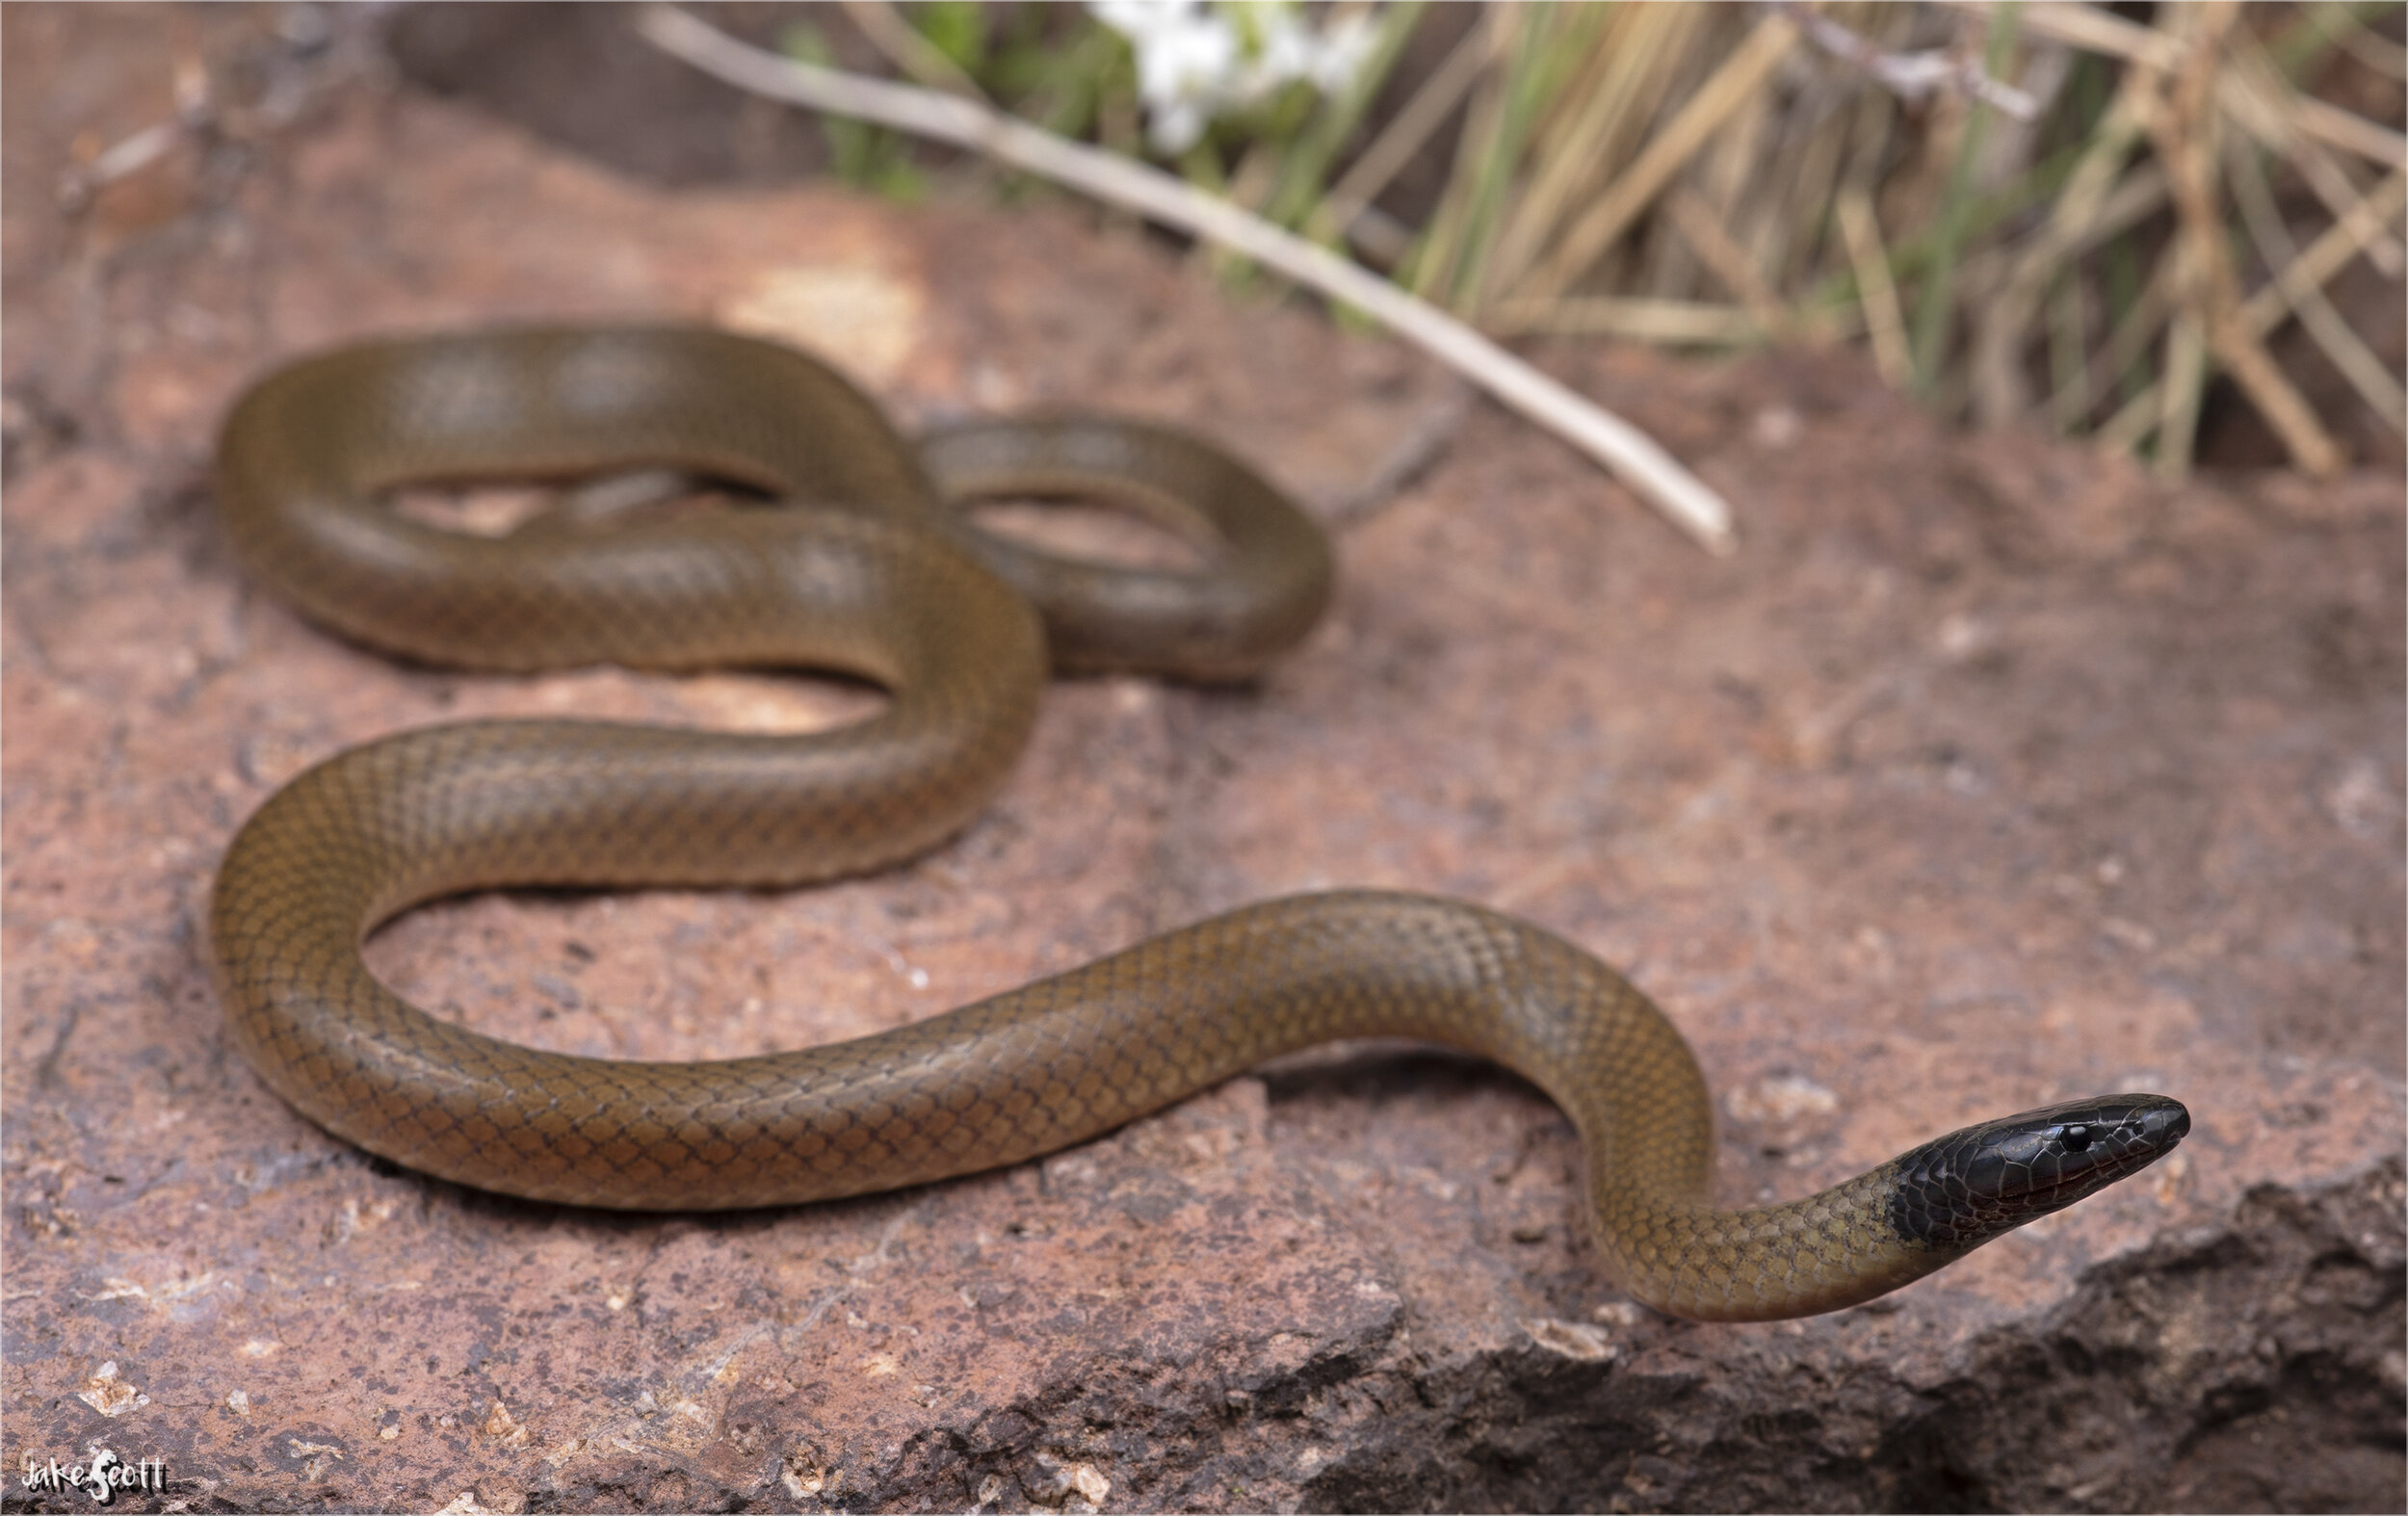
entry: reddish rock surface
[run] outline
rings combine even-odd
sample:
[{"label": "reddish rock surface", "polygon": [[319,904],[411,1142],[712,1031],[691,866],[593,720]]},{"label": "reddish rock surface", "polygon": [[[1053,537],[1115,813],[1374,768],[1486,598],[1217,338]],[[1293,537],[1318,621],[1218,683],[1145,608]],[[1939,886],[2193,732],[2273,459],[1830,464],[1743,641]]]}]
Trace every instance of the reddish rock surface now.
[{"label": "reddish rock surface", "polygon": [[[1649,429],[1738,503],[1742,553],[1708,560],[1576,457],[1383,339],[1342,334],[1310,306],[1229,296],[1185,260],[1073,208],[896,207],[820,189],[672,195],[619,181],[462,109],[355,82],[274,123],[182,147],[65,215],[60,170],[170,112],[172,65],[256,34],[260,13],[6,12],[5,1195],[5,1461],[11,1508],[88,1508],[85,1495],[25,1490],[25,1458],[163,1458],[169,1508],[2396,1507],[2402,1484],[2402,486],[2234,477],[2175,489],[2040,437],[1946,434],[1839,354],[1707,366],[1577,348],[1539,354],[1557,374]],[[1329,623],[1259,689],[1209,693],[1117,679],[1059,685],[1009,790],[956,844],[894,874],[809,893],[484,897],[415,912],[374,942],[379,970],[421,1001],[503,1036],[614,1057],[743,1055],[891,1026],[1238,902],[1337,883],[1445,891],[1532,917],[1628,968],[1693,1039],[1722,1105],[1725,1198],[1801,1194],[1965,1121],[2091,1091],[2156,1087],[2191,1104],[2194,1136],[2160,1168],[1871,1308],[1783,1326],[1694,1327],[1629,1307],[1591,1265],[1570,1129],[1531,1089],[1482,1064],[1385,1046],[1303,1057],[1036,1165],[851,1204],[734,1216],[634,1217],[499,1201],[374,1163],[293,1116],[227,1048],[201,961],[208,879],[232,828],[286,776],[349,743],[438,719],[558,710],[733,724],[833,720],[859,697],[812,682],[589,674],[501,681],[399,667],[318,633],[243,583],[204,486],[215,423],[245,379],[305,349],[375,331],[626,313],[708,318],[809,341],[907,417],[1079,405],[1170,418],[1239,447],[1339,527],[1345,582]]]}]

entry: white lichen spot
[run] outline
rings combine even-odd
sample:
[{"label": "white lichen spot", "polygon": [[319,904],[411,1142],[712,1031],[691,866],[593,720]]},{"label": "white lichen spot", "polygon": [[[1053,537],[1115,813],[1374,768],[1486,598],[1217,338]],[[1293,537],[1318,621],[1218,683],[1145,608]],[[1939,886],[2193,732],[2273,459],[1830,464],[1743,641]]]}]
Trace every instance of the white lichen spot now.
[{"label": "white lichen spot", "polygon": [[2181,1193],[2190,1166],[2190,1158],[2188,1152],[2177,1151],[2168,1156],[2159,1166],[2156,1184],[2156,1198],[2160,1205],[2172,1206]]},{"label": "white lichen spot", "polygon": [[1570,1359],[1586,1362],[1604,1362],[1615,1357],[1617,1350],[1604,1327],[1555,1318],[1524,1318],[1521,1323],[1533,1342],[1545,1349]]},{"label": "white lichen spot", "polygon": [[492,1399],[481,1428],[484,1433],[500,1441],[503,1446],[516,1448],[525,1447],[532,1441],[533,1428],[514,1418],[499,1398]]},{"label": "white lichen spot", "polygon": [[1758,409],[1750,419],[1751,439],[1758,445],[1769,449],[1785,449],[1793,445],[1802,436],[1804,429],[1803,417],[1795,407],[1785,404],[1778,404]]},{"label": "white lichen spot", "polygon": [[782,1461],[781,1482],[792,1496],[798,1499],[833,1493],[841,1483],[841,1468],[824,1466],[815,1457],[798,1453]]},{"label": "white lichen spot", "polygon": [[[1032,1469],[1020,1478],[1029,1499],[1036,1503],[1088,1516],[1098,1509],[1111,1491],[1110,1480],[1091,1464],[1050,1450],[1036,1453]],[[981,1503],[992,1503],[985,1500],[982,1486]],[[1001,1496],[1000,1485],[994,1494]]]},{"label": "white lichen spot", "polygon": [[148,1403],[148,1398],[132,1385],[119,1379],[118,1365],[112,1360],[100,1365],[86,1381],[86,1387],[75,1397],[104,1416],[116,1417]]},{"label": "white lichen spot", "polygon": [[1992,639],[1991,628],[1977,616],[1959,612],[1950,614],[1942,621],[1935,639],[1941,652],[1950,659],[1961,659],[1978,650]]},{"label": "white lichen spot", "polygon": [[806,343],[816,351],[835,354],[851,376],[878,388],[899,377],[920,339],[924,325],[925,292],[918,285],[873,265],[798,263],[769,269],[721,305],[718,313],[725,326],[775,340]]},{"label": "white lichen spot", "polygon": [[1731,1089],[1724,1098],[1725,1111],[1735,1123],[1785,1125],[1806,1116],[1829,1114],[1838,1109],[1839,1102],[1835,1092],[1799,1074],[1773,1075]]},{"label": "white lichen spot", "polygon": [[2378,841],[2395,824],[2403,810],[2402,801],[2385,782],[2382,770],[2377,761],[2362,758],[2350,764],[2323,796],[2326,811],[2343,830],[2360,841]]}]

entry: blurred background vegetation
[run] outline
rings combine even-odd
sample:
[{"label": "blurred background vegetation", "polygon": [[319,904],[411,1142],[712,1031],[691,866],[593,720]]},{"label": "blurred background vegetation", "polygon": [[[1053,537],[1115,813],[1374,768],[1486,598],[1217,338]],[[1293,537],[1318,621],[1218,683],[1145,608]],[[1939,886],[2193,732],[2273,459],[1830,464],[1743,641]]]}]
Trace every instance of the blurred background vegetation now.
[{"label": "blurred background vegetation", "polygon": [[[1884,379],[1948,417],[1982,426],[2035,425],[2145,457],[2168,477],[2205,461],[2332,472],[2351,461],[2402,467],[2408,139],[2408,53],[2400,3],[2205,3],[1426,4],[1420,0],[1090,6],[852,0],[840,6],[688,6],[701,18],[798,58],[979,97],[1050,131],[1153,161],[1276,223],[1327,244],[1501,338],[1599,337],[1726,353],[1775,345],[1864,343]],[[395,55],[425,83],[525,99],[536,86],[493,75],[531,51],[573,59],[579,27],[624,36],[624,7],[406,6],[395,18]],[[910,197],[967,178],[1011,197],[1059,192],[855,121],[816,118],[817,165],[877,193]],[[1196,251],[1234,284],[1269,283],[1229,254]],[[1188,105],[1171,108],[1163,79],[1187,47]],[[528,46],[494,45],[511,24],[531,29]]]}]

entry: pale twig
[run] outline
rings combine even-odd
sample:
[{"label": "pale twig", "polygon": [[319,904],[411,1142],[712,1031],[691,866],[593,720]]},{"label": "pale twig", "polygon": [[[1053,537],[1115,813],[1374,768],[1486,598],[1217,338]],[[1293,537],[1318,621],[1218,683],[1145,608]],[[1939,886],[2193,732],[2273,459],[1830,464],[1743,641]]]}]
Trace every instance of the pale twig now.
[{"label": "pale twig", "polygon": [[1775,0],[1775,8],[1791,17],[1808,38],[1832,56],[1853,65],[1909,104],[1920,104],[1940,88],[1954,88],[2020,121],[2031,121],[2038,114],[2038,104],[2029,93],[1990,77],[1977,59],[1946,48],[1904,54],[1888,50],[1794,0]]},{"label": "pale twig", "polygon": [[1325,516],[1334,528],[1357,528],[1385,510],[1441,458],[1471,413],[1473,397],[1470,387],[1450,379],[1446,393],[1417,418],[1358,486],[1325,505]]},{"label": "pale twig", "polygon": [[799,64],[738,41],[672,8],[656,6],[643,9],[637,25],[651,42],[703,70],[748,91],[976,149],[1014,169],[1040,175],[1237,250],[1343,304],[1356,307],[1462,372],[1502,403],[1558,434],[1610,469],[1671,521],[1715,554],[1729,553],[1736,545],[1727,504],[1642,432],[1495,346],[1470,327],[1334,253],[1264,222],[1151,167],[1072,142],[972,102],[903,85]]},{"label": "pale twig", "polygon": [[206,71],[196,62],[179,57],[174,65],[175,115],[123,138],[84,164],[67,170],[60,176],[58,201],[70,215],[81,211],[101,189],[148,166],[189,138],[214,125],[217,116]]},{"label": "pale twig", "polygon": [[94,157],[90,163],[68,169],[59,176],[58,198],[61,205],[71,213],[80,210],[100,189],[149,165],[182,142],[194,126],[196,118],[180,115],[136,131]]}]

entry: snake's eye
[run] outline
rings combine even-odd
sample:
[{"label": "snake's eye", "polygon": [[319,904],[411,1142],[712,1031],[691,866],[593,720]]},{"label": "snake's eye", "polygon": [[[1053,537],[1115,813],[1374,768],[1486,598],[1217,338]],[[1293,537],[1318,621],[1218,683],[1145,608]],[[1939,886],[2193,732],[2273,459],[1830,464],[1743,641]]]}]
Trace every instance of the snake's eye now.
[{"label": "snake's eye", "polygon": [[2087,1124],[2070,1124],[2059,1129],[2057,1136],[2066,1150],[2079,1153],[2087,1149],[2093,1137]]}]

